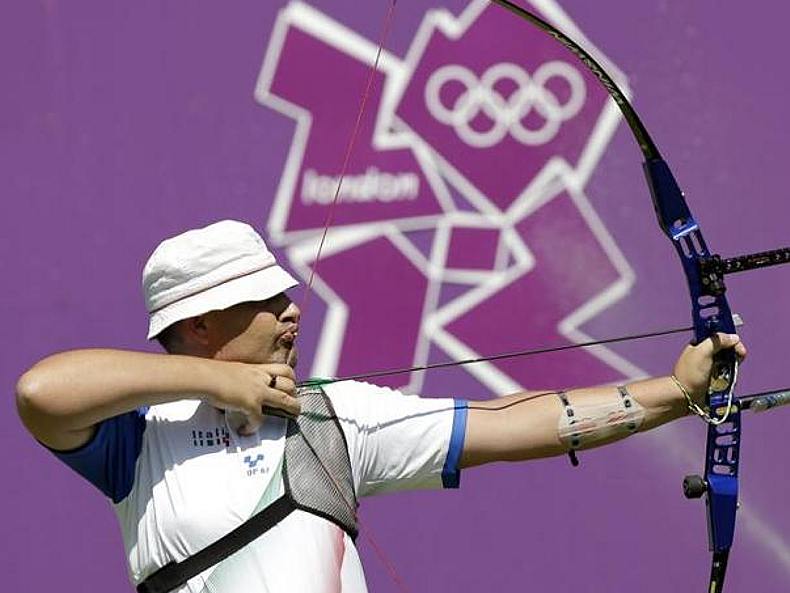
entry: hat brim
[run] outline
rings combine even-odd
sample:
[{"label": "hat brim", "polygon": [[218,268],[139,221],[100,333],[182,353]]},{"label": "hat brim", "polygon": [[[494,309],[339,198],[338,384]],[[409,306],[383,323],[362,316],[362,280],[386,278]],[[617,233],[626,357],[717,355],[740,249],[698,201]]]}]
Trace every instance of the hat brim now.
[{"label": "hat brim", "polygon": [[217,310],[223,310],[243,302],[266,300],[299,284],[294,278],[280,266],[274,265],[245,276],[231,280],[175,302],[151,314],[147,339],[153,339],[166,328],[179,321]]}]

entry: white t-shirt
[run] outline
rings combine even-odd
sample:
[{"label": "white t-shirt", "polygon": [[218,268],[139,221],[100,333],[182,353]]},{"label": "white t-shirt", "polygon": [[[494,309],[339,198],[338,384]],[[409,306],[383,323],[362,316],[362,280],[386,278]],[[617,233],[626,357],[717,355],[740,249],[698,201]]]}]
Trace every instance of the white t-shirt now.
[{"label": "white t-shirt", "polygon": [[[232,416],[198,400],[182,400],[135,412],[103,422],[92,441],[76,451],[55,453],[111,497],[120,522],[132,581],[136,584],[168,562],[183,560],[228,533],[282,493],[281,463],[284,453],[286,420],[268,416],[256,435],[239,436]],[[422,398],[361,382],[346,381],[322,386],[334,406],[347,442],[357,497],[405,489],[457,487],[459,478],[458,464],[463,446],[466,417],[465,401]],[[189,581],[178,593],[362,593],[367,591],[360,559],[351,538],[333,522],[298,509],[242,550]]]}]

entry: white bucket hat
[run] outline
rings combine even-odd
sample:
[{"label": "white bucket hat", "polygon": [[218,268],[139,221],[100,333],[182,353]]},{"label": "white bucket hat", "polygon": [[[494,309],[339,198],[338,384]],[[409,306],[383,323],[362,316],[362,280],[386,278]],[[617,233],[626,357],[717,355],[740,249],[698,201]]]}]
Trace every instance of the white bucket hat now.
[{"label": "white bucket hat", "polygon": [[216,310],[222,310],[243,302],[265,300],[299,284],[296,280],[278,264],[259,234],[248,224],[232,220],[224,220],[202,228],[188,231],[164,241],[154,250],[143,270],[143,290],[147,309],[150,315],[148,339],[153,338],[175,322]]}]

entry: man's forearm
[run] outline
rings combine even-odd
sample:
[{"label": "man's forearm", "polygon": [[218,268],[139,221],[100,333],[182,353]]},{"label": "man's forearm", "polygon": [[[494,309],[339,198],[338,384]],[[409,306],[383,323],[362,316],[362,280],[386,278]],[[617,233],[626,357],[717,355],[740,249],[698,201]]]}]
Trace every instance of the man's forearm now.
[{"label": "man's forearm", "polygon": [[212,365],[223,364],[212,360],[193,357],[114,350],[95,349],[64,352],[49,357],[36,364],[20,378],[17,384],[17,403],[20,417],[36,438],[48,445],[57,448],[77,446],[89,438],[93,426],[103,420],[146,405],[152,405],[184,398],[186,393],[197,397],[206,394],[213,389]]},{"label": "man's forearm", "polygon": [[[520,393],[485,402],[473,402],[470,406],[465,445],[461,463],[466,467],[494,461],[513,461],[552,456],[567,452],[572,446],[569,441],[563,438],[561,421],[567,410],[555,391]],[[665,377],[630,383],[627,388],[629,395],[638,406],[638,422],[634,430],[645,431],[685,415],[687,411],[684,396],[670,378]],[[621,405],[625,417],[626,410],[616,386],[605,386],[568,390],[567,402],[578,418],[587,410],[615,410]],[[591,434],[581,439],[578,448],[583,449],[604,445],[626,437],[631,433],[628,422],[624,422],[622,428],[597,435]]]}]

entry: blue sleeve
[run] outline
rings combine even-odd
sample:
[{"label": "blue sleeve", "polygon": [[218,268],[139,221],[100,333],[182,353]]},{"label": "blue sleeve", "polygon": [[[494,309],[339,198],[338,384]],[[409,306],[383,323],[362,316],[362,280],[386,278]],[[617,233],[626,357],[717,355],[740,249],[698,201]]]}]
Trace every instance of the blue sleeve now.
[{"label": "blue sleeve", "polygon": [[97,487],[116,504],[130,493],[133,485],[136,462],[142,447],[142,439],[145,428],[145,416],[147,408],[126,413],[103,421],[98,426],[96,432],[90,441],[79,448],[67,451],[51,450],[58,458]]},{"label": "blue sleeve", "polygon": [[468,406],[468,402],[464,400],[456,400],[455,403],[453,421],[448,452],[442,472],[442,480],[444,488],[458,488],[460,484],[460,470],[459,465],[464,445]]}]

